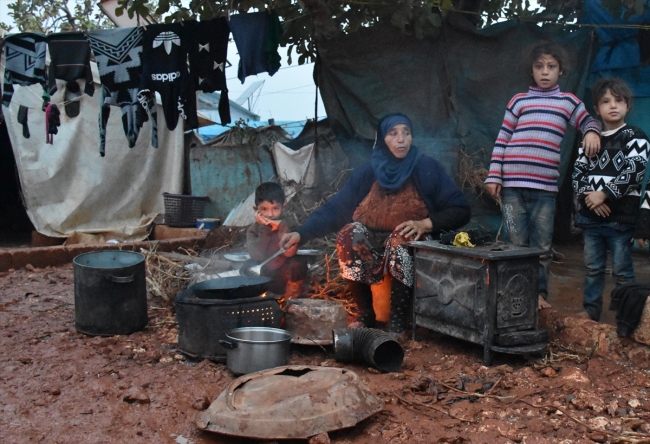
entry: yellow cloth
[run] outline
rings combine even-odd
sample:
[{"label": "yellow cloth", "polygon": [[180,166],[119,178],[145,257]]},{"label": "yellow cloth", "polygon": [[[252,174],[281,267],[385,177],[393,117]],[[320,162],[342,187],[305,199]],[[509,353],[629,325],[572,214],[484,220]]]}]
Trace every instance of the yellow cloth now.
[{"label": "yellow cloth", "polygon": [[469,234],[466,232],[459,232],[455,237],[453,243],[453,245],[457,246],[474,247],[475,245],[470,242]]}]

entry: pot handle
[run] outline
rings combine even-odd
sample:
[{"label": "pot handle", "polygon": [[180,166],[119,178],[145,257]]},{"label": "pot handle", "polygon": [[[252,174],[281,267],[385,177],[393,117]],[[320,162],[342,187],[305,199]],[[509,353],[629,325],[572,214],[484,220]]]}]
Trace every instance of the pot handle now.
[{"label": "pot handle", "polygon": [[110,280],[113,282],[118,283],[126,283],[133,282],[134,280],[134,275],[129,275],[131,276],[123,276],[125,277],[117,276],[110,276]]},{"label": "pot handle", "polygon": [[231,350],[232,350],[237,348],[237,344],[229,341],[223,340],[219,340],[219,344],[225,348]]}]

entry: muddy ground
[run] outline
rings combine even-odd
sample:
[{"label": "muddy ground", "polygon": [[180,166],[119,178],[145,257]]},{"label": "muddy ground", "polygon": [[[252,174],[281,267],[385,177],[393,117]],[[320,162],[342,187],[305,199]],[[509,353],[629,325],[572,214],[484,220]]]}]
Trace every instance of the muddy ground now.
[{"label": "muddy ground", "polygon": [[[402,372],[383,374],[361,365],[345,365],[359,374],[371,390],[385,401],[385,410],[352,428],[328,434],[332,443],[507,443],[650,442],[650,348],[615,336],[613,313],[606,313],[602,324],[574,317],[581,304],[582,274],[580,244],[556,246],[565,257],[553,265],[551,284],[553,310],[543,310],[539,324],[550,328],[552,341],[548,354],[540,357],[496,355],[493,367],[483,367],[481,347],[418,329],[418,342],[408,341]],[[90,337],[76,332],[74,325],[73,270],[71,265],[49,269],[22,269],[0,274],[0,443],[258,443],[201,432],[194,424],[198,414],[234,379],[224,364],[188,358],[177,350],[177,332],[174,311],[160,299],[149,297],[149,324],[145,330],[128,336]],[[293,346],[290,363],[336,366],[331,348]],[[637,280],[650,282],[648,257],[636,256]]]}]

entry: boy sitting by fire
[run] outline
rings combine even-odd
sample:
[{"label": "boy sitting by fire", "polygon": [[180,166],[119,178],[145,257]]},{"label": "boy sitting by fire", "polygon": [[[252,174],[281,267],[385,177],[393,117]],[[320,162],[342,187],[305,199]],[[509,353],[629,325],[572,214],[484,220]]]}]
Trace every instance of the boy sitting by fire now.
[{"label": "boy sitting by fire", "polygon": [[[247,229],[247,248],[252,260],[261,263],[275,253],[281,248],[280,240],[284,234],[290,232],[290,227],[281,217],[285,203],[285,197],[283,189],[279,184],[272,182],[265,182],[257,187],[255,193],[255,222]],[[307,264],[295,256],[297,252],[297,244],[262,267],[260,275],[269,277],[273,279],[268,291],[283,295],[284,299],[290,299],[302,296],[304,280],[307,275]]]}]

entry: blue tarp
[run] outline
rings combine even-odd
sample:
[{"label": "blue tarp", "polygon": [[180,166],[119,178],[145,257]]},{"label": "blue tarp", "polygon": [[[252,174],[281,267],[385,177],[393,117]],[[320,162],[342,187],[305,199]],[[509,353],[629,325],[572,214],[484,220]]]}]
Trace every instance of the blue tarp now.
[{"label": "blue tarp", "polygon": [[[599,39],[599,48],[591,69],[591,75],[588,83],[590,87],[597,79],[605,77],[621,77],[631,88],[636,97],[650,97],[650,65],[642,66],[640,43],[641,39],[650,39],[650,33],[640,33],[640,29],[630,25],[650,25],[650,8],[647,0],[642,14],[632,14],[624,5],[621,9],[621,17],[615,17],[601,5],[601,0],[584,0],[584,10],[580,23],[586,24],[603,25],[595,28]],[[650,41],[645,43],[650,45]]]}]

